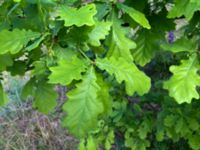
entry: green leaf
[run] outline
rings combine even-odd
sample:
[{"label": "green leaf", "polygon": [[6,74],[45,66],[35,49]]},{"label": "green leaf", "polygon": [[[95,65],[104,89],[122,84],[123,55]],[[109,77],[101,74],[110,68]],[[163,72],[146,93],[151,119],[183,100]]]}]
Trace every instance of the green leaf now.
[{"label": "green leaf", "polygon": [[81,139],[79,145],[78,146],[78,150],[87,150],[85,144],[85,139],[83,139],[85,138]]},{"label": "green leaf", "polygon": [[2,71],[6,70],[7,65],[8,66],[12,66],[13,62],[12,57],[11,59],[11,55],[7,54],[2,54],[4,55],[0,55],[0,71]]},{"label": "green leaf", "polygon": [[97,126],[97,118],[99,114],[103,112],[103,107],[102,103],[98,98],[98,92],[100,91],[100,87],[97,83],[96,75],[94,70],[92,66],[83,78],[81,82],[77,84],[75,89],[71,90],[67,95],[68,96],[68,100],[66,104],[64,105],[63,110],[67,112],[67,116],[64,121],[63,123],[70,131],[72,133],[78,137],[85,137],[86,134]]},{"label": "green leaf", "polygon": [[102,59],[97,58],[96,63],[97,65],[100,69],[105,70],[111,75],[114,75],[118,83],[122,83],[122,81],[126,81],[125,82],[126,93],[131,96],[132,95],[136,92],[140,95],[142,95],[148,92],[150,88],[151,84],[150,82],[150,78],[148,77],[141,71],[136,67],[134,63],[131,63],[127,61],[123,58],[121,57],[117,59],[113,57],[112,57],[109,59],[106,58]]},{"label": "green leaf", "polygon": [[41,61],[36,61],[32,63],[34,64],[31,64],[35,67],[34,68],[32,71],[32,75],[35,76],[42,76],[46,74],[47,74],[47,66],[45,61],[39,60]]},{"label": "green leaf", "polygon": [[114,145],[115,139],[115,135],[113,130],[111,130],[108,134],[106,138],[105,147],[106,150],[111,150],[112,146],[113,143]]},{"label": "green leaf", "polygon": [[136,63],[142,66],[143,66],[150,62],[153,57],[154,57],[155,53],[155,52],[159,50],[158,44],[159,36],[151,31],[145,29],[138,32],[138,35],[135,40],[137,44],[137,46],[132,52],[133,58]]},{"label": "green leaf", "polygon": [[138,131],[138,136],[139,134],[140,139],[146,139],[147,138],[147,134],[151,131],[152,125],[152,120],[151,120],[147,118],[145,118],[140,125],[137,131]]},{"label": "green leaf", "polygon": [[0,32],[0,54],[4,54],[8,52],[12,53],[10,54],[15,54],[17,53],[23,48],[27,45],[30,40],[33,40],[39,37],[40,37],[40,33],[34,32],[33,32],[29,30],[28,31],[24,30],[14,29],[16,30],[10,31],[4,30]]},{"label": "green leaf", "polygon": [[[125,146],[127,147],[132,149],[130,150],[146,150],[148,146],[149,147],[150,146],[150,142],[148,140],[144,139],[144,140],[139,138],[134,131],[132,132],[133,131],[126,131],[125,136]],[[130,128],[128,129],[130,130]]]},{"label": "green leaf", "polygon": [[88,37],[89,35],[89,41],[88,41],[91,45],[95,46],[99,46],[101,45],[100,40],[106,39],[105,38],[107,34],[108,36],[112,23],[110,22],[101,22],[97,21],[95,24],[95,26],[89,34]]},{"label": "green leaf", "polygon": [[197,131],[200,127],[200,125],[197,119],[188,117],[187,119],[187,123],[188,123],[190,129],[194,131]]},{"label": "green leaf", "polygon": [[57,103],[56,101],[57,101],[58,95],[55,91],[54,88],[54,86],[47,83],[40,83],[36,86],[38,86],[35,92],[34,98],[35,96],[35,102],[34,100],[33,106],[39,110],[41,112],[45,114],[47,114],[48,113],[54,109]]},{"label": "green leaf", "polygon": [[194,52],[196,50],[197,46],[197,42],[191,39],[188,39],[184,37],[181,38],[172,43],[163,43],[161,46],[162,49],[170,51],[174,53],[183,52]]},{"label": "green leaf", "polygon": [[95,24],[95,22],[93,18],[93,16],[97,13],[96,8],[94,4],[88,4],[84,6],[83,6],[80,8],[79,9],[71,7],[65,6],[64,5],[59,8],[58,11],[58,16],[60,16],[60,20],[64,20],[65,24],[63,25],[67,26],[65,27],[75,25],[79,27],[84,25],[91,26]]},{"label": "green leaf", "polygon": [[25,63],[22,61],[16,60],[18,61],[14,61],[12,66],[7,67],[7,71],[9,71],[10,72],[12,76],[19,75],[24,75],[26,71],[26,63]]},{"label": "green leaf", "polygon": [[108,115],[111,114],[112,110],[113,101],[111,95],[110,96],[109,92],[111,88],[111,84],[110,86],[107,82],[105,82],[101,74],[97,74],[97,81],[98,85],[102,88],[101,89],[98,93],[98,99],[102,102],[104,110],[103,113],[104,115]]},{"label": "green leaf", "polygon": [[33,78],[31,79],[26,83],[22,89],[21,96],[23,100],[25,100],[29,97],[27,96],[34,96],[35,94],[36,87],[35,86],[36,84],[34,79]]},{"label": "green leaf", "polygon": [[138,11],[135,9],[131,7],[125,6],[127,5],[119,4],[118,5],[121,9],[122,7],[122,10],[126,12],[134,21],[138,23],[143,27],[149,29],[152,27],[150,25],[144,14],[139,11]]},{"label": "green leaf", "polygon": [[164,125],[168,127],[173,127],[171,126],[175,125],[176,119],[177,121],[177,116],[173,115],[168,115],[164,120]]},{"label": "green leaf", "polygon": [[68,48],[63,48],[58,45],[57,45],[53,47],[54,54],[59,60],[63,59],[68,60],[73,60],[71,59],[77,55],[77,54],[75,50],[72,50]]},{"label": "green leaf", "polygon": [[111,56],[116,58],[121,57],[125,58],[126,60],[131,61],[133,60],[133,58],[131,54],[130,50],[135,48],[136,46],[135,42],[130,39],[126,37],[126,33],[127,33],[123,27],[121,26],[122,22],[117,18],[116,14],[113,14],[112,22],[113,20],[112,27],[112,33],[109,50],[107,54],[107,57],[111,57]]},{"label": "green leaf", "polygon": [[200,1],[194,0],[190,1],[192,0],[175,0],[175,4],[171,10],[169,11],[168,18],[171,18],[180,17],[184,15],[188,21],[189,20],[193,17],[194,12],[198,11],[199,9],[200,11]]},{"label": "green leaf", "polygon": [[188,142],[190,146],[193,150],[199,150],[200,148],[200,141],[199,143],[200,135],[198,134],[193,134],[195,135],[191,135],[189,138],[189,141]]},{"label": "green leaf", "polygon": [[82,77],[81,73],[85,72],[87,67],[87,64],[85,60],[80,59],[77,57],[73,57],[73,59],[64,60],[60,60],[58,66],[52,67],[50,69],[52,73],[51,74],[49,77],[49,83],[53,83],[55,84],[59,83],[63,85],[66,85],[70,84],[73,80],[78,80],[82,79]]},{"label": "green leaf", "polygon": [[193,98],[198,99],[199,99],[199,95],[196,89],[197,86],[200,86],[200,78],[197,72],[199,69],[199,63],[196,55],[194,55],[190,57],[189,60],[184,60],[182,61],[180,66],[172,66],[171,65],[170,70],[173,74],[173,76],[169,80],[164,83],[164,89],[165,89],[169,90],[169,94],[170,96],[175,98],[175,100],[179,103],[185,103],[183,102],[189,103],[191,102]]},{"label": "green leaf", "polygon": [[156,139],[159,143],[160,142],[164,140],[164,130],[158,130],[156,133]]},{"label": "green leaf", "polygon": [[24,49],[27,51],[30,51],[38,47],[40,44],[45,38],[48,34],[47,33],[45,34],[35,41],[30,45]]},{"label": "green leaf", "polygon": [[87,140],[87,150],[97,150],[97,145],[94,138],[91,136],[89,136]]},{"label": "green leaf", "polygon": [[6,104],[9,100],[8,101],[8,96],[7,95],[4,91],[2,84],[0,82],[0,106],[2,106]]}]

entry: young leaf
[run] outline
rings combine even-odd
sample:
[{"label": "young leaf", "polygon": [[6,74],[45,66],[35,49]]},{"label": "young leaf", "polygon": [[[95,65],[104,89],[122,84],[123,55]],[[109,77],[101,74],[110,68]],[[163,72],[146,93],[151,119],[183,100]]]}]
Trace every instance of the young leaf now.
[{"label": "young leaf", "polygon": [[49,83],[59,83],[63,85],[67,85],[71,83],[74,80],[78,80],[82,79],[82,77],[81,73],[86,71],[87,66],[87,62],[86,64],[85,60],[80,59],[77,57],[73,57],[72,59],[64,60],[60,60],[58,66],[52,67],[50,69],[52,73],[51,74],[49,77]]},{"label": "young leaf", "polygon": [[200,10],[200,1],[194,0],[175,0],[175,4],[171,10],[169,11],[168,18],[182,17],[180,16],[184,15],[188,21],[189,20],[193,17],[194,12]]},{"label": "young leaf", "polygon": [[138,11],[135,9],[131,7],[126,6],[126,5],[121,4],[117,5],[130,16],[134,21],[138,23],[143,27],[148,29],[152,28],[151,27],[149,23],[144,14],[139,11]]},{"label": "young leaf", "polygon": [[114,58],[122,57],[128,61],[132,61],[133,59],[132,55],[131,54],[130,50],[135,48],[136,46],[135,42],[126,37],[126,33],[122,26],[120,25],[122,24],[120,20],[117,18],[116,14],[113,14],[112,32],[111,43],[110,41],[110,46],[109,50],[107,54],[108,57],[116,57]]},{"label": "young leaf", "polygon": [[183,60],[180,66],[172,66],[171,65],[170,70],[173,74],[173,76],[169,80],[164,83],[164,89],[165,89],[169,90],[169,94],[170,96],[175,98],[175,99],[179,104],[182,103],[186,102],[187,103],[191,103],[191,102],[193,98],[198,99],[199,97],[199,95],[196,89],[197,86],[200,86],[200,77],[197,73],[197,72],[199,69],[199,63],[196,55],[189,57],[189,60]]},{"label": "young leaf", "polygon": [[135,66],[136,65],[127,61],[123,58],[121,57],[117,59],[113,57],[112,57],[109,59],[106,58],[102,59],[97,58],[96,63],[97,65],[100,69],[105,70],[111,75],[114,75],[118,83],[122,83],[122,81],[125,81],[126,93],[131,96],[132,95],[136,92],[140,95],[142,95],[148,92],[150,88],[151,83],[150,82],[150,78],[148,77],[141,71]]},{"label": "young leaf", "polygon": [[71,7],[65,6],[64,5],[60,7],[59,6],[58,12],[58,16],[60,16],[60,20],[64,20],[65,24],[63,24],[67,27],[70,26],[75,25],[79,27],[84,25],[91,26],[95,24],[95,22],[93,18],[96,13],[97,13],[96,9],[95,4],[88,4],[84,6],[83,6],[80,8],[79,9]]},{"label": "young leaf", "polygon": [[26,46],[30,40],[33,40],[40,37],[41,34],[36,32],[33,32],[29,30],[28,31],[24,30],[14,29],[16,30],[10,31],[4,30],[0,32],[0,54],[4,54],[8,52],[12,53],[10,54],[15,54],[19,52],[22,48]]},{"label": "young leaf", "polygon": [[99,114],[103,112],[103,106],[101,102],[98,98],[98,92],[100,91],[100,87],[97,83],[96,75],[94,70],[92,66],[83,78],[81,82],[77,84],[75,89],[71,90],[67,95],[68,96],[68,100],[66,104],[64,105],[63,110],[67,112],[67,116],[64,120],[64,126],[67,126],[71,133],[72,133],[78,137],[83,137],[90,131],[96,127],[97,123],[97,118]]},{"label": "young leaf", "polygon": [[88,37],[89,35],[89,43],[94,46],[99,46],[101,45],[100,40],[105,39],[106,35],[110,34],[109,33],[110,28],[112,24],[111,22],[101,22],[97,21],[94,28],[92,30],[89,34]]}]

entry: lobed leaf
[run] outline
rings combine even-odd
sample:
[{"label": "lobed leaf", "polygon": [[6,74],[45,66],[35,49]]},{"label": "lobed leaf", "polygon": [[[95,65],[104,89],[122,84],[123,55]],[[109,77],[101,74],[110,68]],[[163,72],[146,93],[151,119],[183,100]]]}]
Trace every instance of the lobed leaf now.
[{"label": "lobed leaf", "polygon": [[95,24],[94,18],[93,18],[96,13],[97,13],[95,4],[88,4],[84,6],[83,6],[78,9],[73,7],[65,6],[64,5],[59,7],[58,10],[58,16],[60,16],[60,19],[58,20],[64,20],[65,23],[63,24],[67,27],[70,26],[75,25],[79,27],[84,25],[91,26]]},{"label": "lobed leaf", "polygon": [[63,59],[59,61],[58,66],[52,67],[50,67],[50,71],[52,72],[50,76],[49,77],[49,83],[53,83],[55,84],[59,83],[63,85],[68,85],[74,80],[78,80],[82,79],[82,77],[81,73],[85,72],[87,67],[87,63],[83,60],[78,58],[79,57],[74,57],[71,59],[65,60]]},{"label": "lobed leaf", "polygon": [[68,99],[63,108],[67,113],[67,116],[64,121],[64,126],[68,127],[71,133],[72,133],[78,137],[83,137],[90,131],[96,127],[97,123],[97,118],[99,114],[103,112],[103,107],[102,103],[98,98],[98,92],[100,92],[101,87],[97,84],[97,80],[95,72],[93,67],[91,67],[88,71],[86,75],[83,77],[81,82],[77,84],[75,89],[74,89],[67,93]]},{"label": "lobed leaf", "polygon": [[182,61],[180,66],[172,66],[171,65],[170,70],[173,74],[173,75],[169,80],[164,83],[164,89],[166,89],[169,91],[169,95],[172,97],[174,97],[176,101],[180,104],[185,102],[190,104],[193,98],[198,99],[199,99],[199,95],[196,88],[198,86],[200,86],[200,77],[197,72],[199,69],[199,63],[196,55],[194,55],[190,57],[189,60],[184,60]]},{"label": "lobed leaf", "polygon": [[136,91],[139,95],[142,95],[148,92],[150,88],[151,83],[150,82],[150,78],[148,77],[141,71],[132,63],[130,63],[124,59],[125,58],[120,57],[117,59],[113,57],[112,57],[109,59],[106,58],[102,59],[97,58],[96,63],[97,65],[100,69],[105,70],[111,75],[114,75],[118,83],[122,83],[122,81],[126,81],[125,82],[126,93],[129,95],[133,95]]},{"label": "lobed leaf", "polygon": [[41,35],[40,33],[34,32],[27,30],[29,31],[16,29],[12,31],[4,30],[0,32],[0,54],[4,54],[10,52],[11,54],[15,54],[17,53],[28,44],[28,42],[35,39],[40,37]]}]

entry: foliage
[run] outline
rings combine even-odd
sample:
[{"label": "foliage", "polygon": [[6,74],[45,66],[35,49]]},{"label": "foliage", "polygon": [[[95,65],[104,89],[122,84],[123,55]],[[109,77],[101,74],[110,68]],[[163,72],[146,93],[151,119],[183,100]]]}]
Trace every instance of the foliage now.
[{"label": "foliage", "polygon": [[[190,148],[196,150],[200,149],[199,141],[200,133],[199,88],[200,84],[199,69],[199,60],[200,26],[199,18],[200,2],[196,0],[159,0],[145,0],[136,2],[131,0],[94,0],[90,1],[72,0],[5,0],[0,5],[0,72],[6,71],[14,75],[23,75],[30,71],[30,79],[22,90],[22,97],[25,101],[29,95],[33,97],[33,107],[46,114],[53,111],[57,104],[56,99],[58,95],[53,87],[59,84],[68,87],[67,100],[63,106],[64,117],[62,118],[64,127],[68,129],[70,133],[80,139],[79,150],[92,150],[102,146],[106,149],[116,148],[123,149],[129,148],[133,150],[157,149],[165,143],[165,149],[178,149],[178,145],[184,144],[186,149]],[[4,105],[8,101],[2,85],[0,85],[0,104]]]}]

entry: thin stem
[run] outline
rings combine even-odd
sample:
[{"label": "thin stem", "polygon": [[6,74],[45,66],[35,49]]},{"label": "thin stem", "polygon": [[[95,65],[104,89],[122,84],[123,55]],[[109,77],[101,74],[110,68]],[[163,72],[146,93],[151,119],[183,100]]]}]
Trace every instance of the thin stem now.
[{"label": "thin stem", "polygon": [[91,62],[90,58],[79,48],[78,47],[78,51],[90,62]]}]

